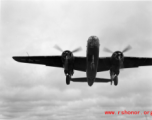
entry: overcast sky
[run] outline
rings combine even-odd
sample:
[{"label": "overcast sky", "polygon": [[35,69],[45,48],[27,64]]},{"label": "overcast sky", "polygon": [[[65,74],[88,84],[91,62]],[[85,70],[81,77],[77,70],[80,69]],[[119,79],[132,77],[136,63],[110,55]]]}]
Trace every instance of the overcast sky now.
[{"label": "overcast sky", "polygon": [[[1,0],[1,29],[0,52],[0,119],[21,120],[85,120],[100,120],[142,120],[146,119],[144,115],[105,115],[104,111],[109,110],[120,111],[127,110],[148,111],[152,111],[152,67],[143,67],[131,69],[127,69],[120,71],[118,86],[110,85],[110,83],[96,83],[90,88],[87,83],[72,83],[68,86],[66,85],[64,71],[63,69],[22,63],[17,62],[12,59],[12,56],[27,56],[27,51],[29,55],[61,55],[61,53],[52,47],[57,44],[64,50],[72,50],[80,46],[83,50],[80,52],[73,55],[78,56],[86,56],[86,47],[87,39],[92,35],[98,36],[100,43],[100,57],[111,56],[111,54],[103,52],[103,48],[106,47],[113,51],[122,50],[128,45],[132,45],[132,49],[125,54],[126,56],[147,57],[152,57],[152,2],[133,2],[131,1],[127,2],[113,1],[115,2],[98,1],[94,2],[92,1],[56,2],[39,0],[27,1],[23,0],[19,1],[9,0]],[[96,77],[110,78],[109,70],[105,72],[99,72]],[[87,73],[75,71],[74,77],[85,77]],[[152,116],[148,115],[147,118],[150,120]]]}]

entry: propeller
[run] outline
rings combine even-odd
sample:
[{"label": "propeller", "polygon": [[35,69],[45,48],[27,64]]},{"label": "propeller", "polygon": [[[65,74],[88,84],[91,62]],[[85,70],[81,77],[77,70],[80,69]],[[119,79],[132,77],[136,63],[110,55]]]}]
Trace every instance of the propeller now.
[{"label": "propeller", "polygon": [[73,53],[81,51],[83,49],[80,47],[78,48],[77,48],[71,52]]},{"label": "propeller", "polygon": [[[123,49],[122,53],[129,51],[132,47],[129,45],[127,47]],[[110,49],[106,48],[102,49],[106,52],[113,53]]]},{"label": "propeller", "polygon": [[[73,53],[81,51],[82,49],[83,48],[79,47],[75,49],[71,52]],[[57,45],[55,45],[54,48],[62,52],[64,51]]]},{"label": "propeller", "polygon": [[106,52],[113,53],[112,51],[107,48],[102,49]]},{"label": "propeller", "polygon": [[129,51],[131,48],[131,46],[129,45],[121,52],[123,53]]},{"label": "propeller", "polygon": [[64,51],[57,45],[55,45],[54,48],[62,52]]}]

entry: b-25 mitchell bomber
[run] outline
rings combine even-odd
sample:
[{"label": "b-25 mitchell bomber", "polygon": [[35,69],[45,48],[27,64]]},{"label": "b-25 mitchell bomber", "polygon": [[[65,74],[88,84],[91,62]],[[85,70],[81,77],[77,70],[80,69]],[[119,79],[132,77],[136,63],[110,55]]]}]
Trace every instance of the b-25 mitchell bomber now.
[{"label": "b-25 mitchell bomber", "polygon": [[[81,48],[78,48],[72,51],[67,50],[63,51],[62,50],[60,47],[56,46],[54,47],[57,49],[63,52],[61,56],[14,56],[13,59],[19,62],[27,63],[40,64],[48,66],[65,68],[64,69],[64,72],[66,76],[66,84],[69,85],[70,83],[70,81],[77,82],[88,82],[88,86],[92,86],[94,82],[111,82],[111,86],[113,81],[114,81],[114,85],[117,86],[118,84],[118,76],[120,72],[120,69],[129,68],[135,68],[141,66],[147,66],[152,65],[152,58],[136,57],[126,57],[122,54],[125,52],[131,49],[131,47],[129,46],[125,48],[121,53],[121,51],[117,51],[113,53],[109,49],[105,48],[104,50],[112,53],[112,56],[110,57],[99,57],[99,48],[100,46],[98,37],[94,36],[90,36],[87,42],[87,50],[86,57],[81,57],[75,56],[74,58],[73,53],[76,52],[77,52],[81,50]],[[97,71],[98,72],[107,71],[109,70],[110,72],[110,79],[102,78],[96,78]],[[74,70],[76,70],[86,72],[86,77],[78,78],[72,78],[73,73],[74,75]]]}]

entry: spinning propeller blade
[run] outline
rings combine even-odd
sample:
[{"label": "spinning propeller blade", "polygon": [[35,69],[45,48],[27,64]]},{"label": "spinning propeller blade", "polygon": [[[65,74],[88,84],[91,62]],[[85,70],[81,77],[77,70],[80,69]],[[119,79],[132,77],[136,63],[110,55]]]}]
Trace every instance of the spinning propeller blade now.
[{"label": "spinning propeller blade", "polygon": [[[123,53],[129,51],[132,47],[129,45],[125,48],[124,49],[122,52]],[[110,49],[106,48],[102,49],[106,52],[113,53]]]},{"label": "spinning propeller blade", "polygon": [[77,48],[71,52],[73,53],[81,51],[83,49],[80,47],[78,48]]},{"label": "spinning propeller blade", "polygon": [[113,53],[110,49],[106,48],[102,49],[106,52]]},{"label": "spinning propeller blade", "polygon": [[131,46],[129,45],[121,52],[123,53],[129,51],[131,48]]},{"label": "spinning propeller blade", "polygon": [[62,52],[64,51],[57,45],[55,45],[54,48]]},{"label": "spinning propeller blade", "polygon": [[[81,51],[83,49],[80,47],[75,49],[71,52],[73,53]],[[62,52],[64,51],[57,45],[55,45],[54,48]]]}]

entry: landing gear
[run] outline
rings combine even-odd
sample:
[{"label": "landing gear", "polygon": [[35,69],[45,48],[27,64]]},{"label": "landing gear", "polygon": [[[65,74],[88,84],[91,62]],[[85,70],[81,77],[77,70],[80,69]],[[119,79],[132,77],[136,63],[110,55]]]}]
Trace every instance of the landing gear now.
[{"label": "landing gear", "polygon": [[[118,80],[119,70],[118,70],[113,69],[112,71],[112,67],[110,71],[111,80],[111,84],[112,86],[112,81],[114,81],[114,85],[117,86],[118,84]],[[114,72],[114,70],[115,70],[115,71]]]},{"label": "landing gear", "polygon": [[111,77],[111,84],[112,86],[112,81],[114,81],[114,85],[117,86],[118,84],[118,76],[117,75],[112,79]]},{"label": "landing gear", "polygon": [[118,76],[115,76],[114,81],[114,85],[117,86],[118,84]]},{"label": "landing gear", "polygon": [[67,74],[66,77],[66,84],[69,85],[70,84],[71,76]]},{"label": "landing gear", "polygon": [[110,72],[111,78],[111,86],[112,84],[112,83],[114,80],[116,76],[117,75],[113,73],[115,72]]},{"label": "landing gear", "polygon": [[66,84],[69,85],[70,83],[71,77],[73,74],[74,73],[72,69],[72,71],[64,70],[66,77]]}]

